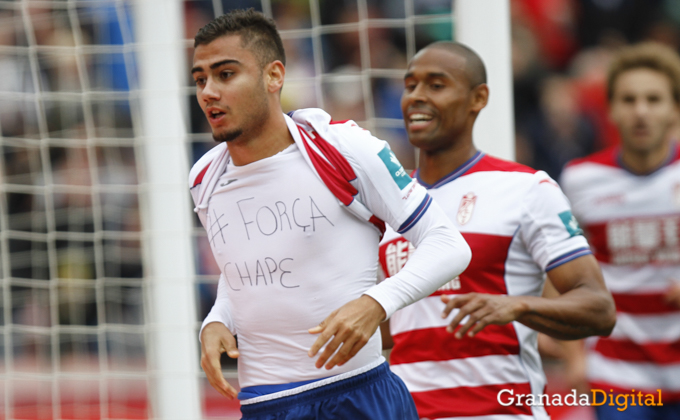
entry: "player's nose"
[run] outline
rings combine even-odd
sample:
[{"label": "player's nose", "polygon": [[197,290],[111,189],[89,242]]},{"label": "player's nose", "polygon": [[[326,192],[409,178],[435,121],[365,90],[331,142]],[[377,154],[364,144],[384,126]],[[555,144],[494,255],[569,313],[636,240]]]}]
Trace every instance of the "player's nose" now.
[{"label": "player's nose", "polygon": [[427,101],[427,96],[423,84],[419,83],[413,89],[409,91],[405,91],[403,98],[407,103],[412,103],[423,102]]},{"label": "player's nose", "polygon": [[219,99],[220,95],[219,90],[214,82],[209,78],[208,79],[200,92],[200,96],[202,100],[208,103]]}]

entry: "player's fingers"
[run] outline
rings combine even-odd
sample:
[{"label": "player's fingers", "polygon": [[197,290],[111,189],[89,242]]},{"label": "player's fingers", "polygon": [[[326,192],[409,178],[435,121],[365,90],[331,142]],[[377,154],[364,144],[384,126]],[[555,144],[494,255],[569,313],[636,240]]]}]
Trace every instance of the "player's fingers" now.
[{"label": "player's fingers", "polygon": [[212,352],[208,353],[204,353],[201,358],[201,365],[211,386],[214,388],[224,396],[228,398],[233,398],[236,396],[235,391],[228,383],[223,376],[221,369],[220,358],[221,352]]},{"label": "player's fingers", "polygon": [[318,325],[307,330],[311,334],[317,334],[322,332],[323,330],[327,328],[331,321],[336,315],[338,311],[337,309],[334,311],[325,319]]},{"label": "player's fingers", "polygon": [[314,357],[318,352],[333,336],[336,331],[334,327],[324,327],[320,334],[311,347],[308,353],[308,357]]},{"label": "player's fingers", "polygon": [[340,349],[326,365],[327,370],[335,366],[341,366],[351,359],[367,344],[370,339],[369,335],[363,333],[356,336],[354,340],[346,340]]},{"label": "player's fingers", "polygon": [[482,317],[474,326],[468,333],[468,337],[473,337],[488,325],[491,324],[490,319],[487,317]]},{"label": "player's fingers", "polygon": [[[494,320],[494,313],[493,309],[488,306],[483,306],[474,313],[474,317],[471,316],[471,320],[473,317],[475,321],[471,326],[471,327],[467,333],[468,337],[473,337],[488,325],[492,324]],[[466,331],[459,331],[461,334],[460,338]]]},{"label": "player's fingers", "polygon": [[308,357],[314,357],[318,352],[331,338],[335,333],[337,329],[337,325],[332,322],[336,315],[339,310],[335,310],[325,319],[317,326],[309,329],[308,332],[311,334],[320,334],[316,341],[313,344],[308,352]]},{"label": "player's fingers", "polygon": [[457,325],[461,323],[466,316],[470,316],[466,322],[455,334],[457,338],[461,338],[462,336],[472,324],[478,320],[472,315],[483,306],[483,302],[473,300],[462,307],[461,307],[452,320],[447,328],[447,332],[453,333]]},{"label": "player's fingers", "polygon": [[322,368],[326,362],[335,352],[340,346],[347,338],[347,333],[345,332],[341,333],[337,332],[334,337],[328,344],[317,360],[315,364],[316,368]]},{"label": "player's fingers", "polygon": [[332,357],[325,366],[326,369],[332,369],[334,366],[343,364],[351,357],[350,354],[354,346],[364,339],[361,334],[353,334],[343,341],[341,346],[339,349]]},{"label": "player's fingers", "polygon": [[[459,307],[457,312],[456,312],[447,329],[448,332],[451,333],[455,330],[456,326],[460,324],[465,317],[466,316],[471,313],[477,309],[476,302],[474,301],[470,301],[461,307]],[[462,304],[462,301],[458,302]],[[451,304],[451,302],[448,303]]]},{"label": "player's fingers", "polygon": [[227,381],[227,397],[232,400],[236,399],[238,397],[238,393],[235,388],[233,388]]},{"label": "player's fingers", "polygon": [[238,358],[240,354],[238,350],[235,338],[231,335],[226,335],[221,342],[223,349],[227,354],[230,358]]},{"label": "player's fingers", "polygon": [[461,308],[474,297],[469,294],[464,295],[460,295],[453,297],[446,295],[441,295],[440,300],[446,304],[441,316],[444,318],[448,317],[452,310],[456,308]]},{"label": "player's fingers", "polygon": [[[459,339],[463,337],[468,330],[476,323],[478,319],[476,315],[473,313],[468,316],[468,317],[467,321],[454,333],[455,337]],[[451,328],[451,326],[448,327]]]}]

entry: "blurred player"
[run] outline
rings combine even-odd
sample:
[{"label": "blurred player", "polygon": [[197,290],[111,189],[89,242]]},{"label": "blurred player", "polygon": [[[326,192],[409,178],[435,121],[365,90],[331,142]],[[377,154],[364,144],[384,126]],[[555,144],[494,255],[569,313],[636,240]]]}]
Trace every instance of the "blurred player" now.
[{"label": "blurred player", "polygon": [[[252,10],[231,12],[210,22],[196,34],[192,74],[197,86],[197,99],[211,126],[215,140],[220,143],[197,162],[189,174],[192,196],[221,272],[216,303],[202,325],[202,366],[212,386],[231,399],[237,394],[222,376],[219,359],[222,352],[237,358],[243,419],[417,419],[414,404],[402,381],[390,371],[381,353],[378,325],[398,309],[428,295],[464,269],[470,260],[469,246],[425,190],[409,177],[385,142],[375,138],[352,122],[334,123],[324,111],[312,109],[283,114],[279,100],[285,74],[285,54],[274,22]],[[385,220],[421,247],[399,276],[375,285],[379,241]]]},{"label": "blurred player", "polygon": [[[475,148],[472,137],[474,123],[480,111],[486,106],[489,94],[484,65],[476,53],[464,45],[439,41],[416,53],[408,66],[401,105],[410,142],[420,149],[419,166],[416,177],[459,229],[472,249],[472,260],[467,270],[427,298],[395,313],[388,323],[394,343],[390,358],[391,368],[406,382],[422,418],[547,419],[548,415],[543,406],[501,405],[498,398],[521,394],[542,394],[546,383],[537,349],[537,331],[565,339],[609,334],[615,323],[615,311],[611,296],[606,289],[597,263],[572,216],[567,200],[557,185],[546,173],[487,155]],[[398,275],[414,247],[396,232],[388,231],[381,245],[380,258],[386,277]],[[561,295],[553,299],[541,298],[546,271]],[[383,328],[385,341],[389,343],[387,328]]]},{"label": "blurred player", "polygon": [[593,388],[620,393],[662,393],[664,407],[631,406],[622,411],[606,404],[596,407],[598,419],[680,419],[680,152],[669,134],[677,122],[680,99],[680,57],[670,48],[648,43],[625,48],[614,59],[608,75],[608,94],[611,118],[620,132],[621,145],[573,162],[563,172],[561,183],[573,206],[575,216],[583,224],[617,307],[618,322],[611,336],[595,340],[590,347],[587,362],[588,378]]}]

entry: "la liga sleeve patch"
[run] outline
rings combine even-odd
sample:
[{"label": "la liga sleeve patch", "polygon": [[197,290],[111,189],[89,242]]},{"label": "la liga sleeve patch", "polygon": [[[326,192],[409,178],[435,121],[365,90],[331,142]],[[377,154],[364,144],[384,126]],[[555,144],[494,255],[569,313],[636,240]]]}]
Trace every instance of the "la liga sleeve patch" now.
[{"label": "la liga sleeve patch", "polygon": [[570,210],[568,210],[563,212],[558,214],[558,215],[565,226],[571,237],[579,235],[583,235],[583,231],[580,226],[578,222]]},{"label": "la liga sleeve patch", "polygon": [[402,190],[411,183],[412,179],[405,170],[392,151],[386,146],[377,154],[381,159],[390,173],[390,174],[400,190]]}]

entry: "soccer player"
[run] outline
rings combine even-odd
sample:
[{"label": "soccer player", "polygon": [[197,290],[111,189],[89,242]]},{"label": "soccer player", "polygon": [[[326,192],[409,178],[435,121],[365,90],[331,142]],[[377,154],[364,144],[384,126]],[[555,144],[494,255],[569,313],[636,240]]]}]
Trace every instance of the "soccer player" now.
[{"label": "soccer player", "polygon": [[[390,371],[382,355],[378,325],[393,312],[429,294],[464,270],[470,259],[470,249],[460,234],[422,187],[410,178],[385,142],[375,138],[352,122],[333,122],[328,114],[318,109],[301,110],[285,115],[281,111],[280,94],[285,75],[285,52],[273,21],[252,10],[231,12],[208,23],[196,35],[192,73],[198,101],[219,144],[200,159],[191,170],[189,183],[199,217],[207,232],[213,254],[221,270],[216,302],[203,324],[201,335],[201,364],[212,386],[227,397],[234,398],[237,392],[222,377],[219,360],[222,352],[237,359],[243,419],[417,419],[414,404],[402,381]],[[379,240],[386,221],[420,247],[399,275],[376,285]]]},{"label": "soccer player", "polygon": [[587,375],[592,387],[606,392],[662,395],[663,407],[651,407],[637,404],[621,411],[607,404],[595,407],[599,419],[680,419],[680,150],[669,134],[678,120],[680,101],[680,58],[672,49],[658,44],[644,43],[624,48],[613,60],[608,75],[608,92],[610,115],[620,134],[621,145],[570,163],[562,174],[561,183],[573,206],[575,216],[583,225],[601,267],[608,288],[612,291],[618,314],[617,324],[610,337],[597,339],[588,346]]},{"label": "soccer player", "polygon": [[[537,330],[562,340],[609,334],[615,324],[615,310],[611,296],[606,289],[598,266],[560,188],[546,173],[490,156],[475,148],[472,133],[475,120],[487,103],[489,95],[484,64],[475,52],[460,43],[437,42],[418,52],[408,64],[401,105],[410,142],[421,150],[416,179],[441,206],[463,235],[472,249],[472,260],[467,270],[426,298],[395,313],[384,327],[385,341],[389,344],[388,327],[394,342],[390,360],[392,370],[404,380],[415,401],[420,417],[430,419],[470,418],[481,419],[548,419],[546,409],[538,404],[501,404],[504,396],[542,393],[546,382],[537,349]],[[386,278],[398,275],[419,248],[397,233],[389,230],[381,244],[380,257]],[[541,297],[546,272],[561,295],[553,299]]]}]

